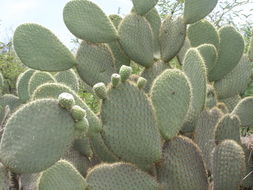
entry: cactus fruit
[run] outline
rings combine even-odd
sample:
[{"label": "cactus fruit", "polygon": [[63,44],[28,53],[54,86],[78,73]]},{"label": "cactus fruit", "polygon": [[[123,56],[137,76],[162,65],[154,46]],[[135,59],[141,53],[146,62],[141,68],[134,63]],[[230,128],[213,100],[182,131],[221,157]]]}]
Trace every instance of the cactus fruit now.
[{"label": "cactus fruit", "polygon": [[125,82],[130,76],[132,73],[132,68],[128,66],[124,66],[124,65],[120,68],[119,73],[119,74],[121,78],[121,82]]},{"label": "cactus fruit", "polygon": [[112,87],[116,88],[120,83],[121,81],[121,76],[119,74],[115,73],[116,74],[112,74],[111,79]]},{"label": "cactus fruit", "polygon": [[58,98],[59,104],[60,106],[64,108],[69,110],[74,106],[75,102],[73,95],[68,93],[61,93]]},{"label": "cactus fruit", "polygon": [[143,89],[145,86],[147,82],[147,80],[145,78],[141,77],[139,77],[137,83],[137,85],[139,89]]},{"label": "cactus fruit", "polygon": [[77,105],[76,105],[72,107],[70,111],[72,116],[75,121],[79,121],[83,119],[83,117],[86,117],[86,111],[84,109]]},{"label": "cactus fruit", "polygon": [[[66,70],[72,67],[76,64],[74,57],[71,53],[58,39],[52,32],[42,26],[35,24],[23,24],[18,27],[15,31],[13,41],[15,50],[17,54],[23,63],[30,68],[45,71],[61,71]],[[33,59],[30,58],[33,57]]]},{"label": "cactus fruit", "polygon": [[107,92],[106,87],[104,83],[98,83],[93,86],[93,90],[97,97],[101,99],[106,99],[107,96]]}]

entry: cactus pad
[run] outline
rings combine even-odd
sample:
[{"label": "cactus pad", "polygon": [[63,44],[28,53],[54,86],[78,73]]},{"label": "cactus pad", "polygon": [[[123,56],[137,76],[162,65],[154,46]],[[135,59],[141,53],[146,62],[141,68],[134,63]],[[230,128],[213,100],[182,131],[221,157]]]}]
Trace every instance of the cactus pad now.
[{"label": "cactus pad", "polygon": [[150,11],[153,7],[157,4],[158,0],[132,0],[134,7],[135,11],[140,15],[143,15]]},{"label": "cactus pad", "polygon": [[133,84],[128,82],[124,82],[116,88],[109,89],[107,95],[107,99],[103,100],[101,111],[101,117],[103,125],[103,131],[102,135],[107,146],[115,155],[125,161],[133,163],[143,168],[159,160],[161,155],[161,141],[159,131],[156,124],[153,109],[147,96]]},{"label": "cactus pad", "polygon": [[158,126],[160,130],[162,135],[165,139],[169,139],[177,135],[183,124],[183,122],[187,114],[189,107],[191,99],[191,93],[190,84],[185,74],[181,70],[176,70],[168,69],[158,76],[154,82],[151,91],[151,96],[152,102],[156,112]]},{"label": "cactus pad", "polygon": [[119,39],[122,46],[127,55],[134,61],[137,63],[141,64],[143,66],[148,67],[152,65],[154,61],[153,60],[153,54],[154,50],[153,45],[153,36],[152,29],[149,23],[144,17],[134,14],[130,14],[124,18],[119,27]]},{"label": "cactus pad", "polygon": [[235,115],[231,115],[227,114],[223,116],[217,124],[215,131],[215,138],[216,144],[222,143],[221,142],[224,140],[228,139],[236,141],[238,143],[239,143],[241,142],[240,137],[240,122],[239,118]]},{"label": "cactus pad", "polygon": [[81,44],[79,49],[77,53],[77,63],[78,61],[77,68],[78,74],[80,75],[81,79],[89,85],[92,86],[99,82],[104,81],[102,82],[108,83],[110,82],[110,78],[112,74],[113,74],[115,70],[114,59],[112,53],[107,45],[103,44],[94,44],[83,41]]},{"label": "cactus pad", "polygon": [[191,24],[196,22],[202,19],[206,16],[214,9],[217,4],[218,0],[187,0],[185,1],[184,14],[184,20],[186,24]]},{"label": "cactus pad", "polygon": [[232,140],[225,140],[214,149],[212,157],[213,162],[212,166],[213,176],[214,183],[213,190],[219,190],[224,189],[235,190],[239,189],[240,184],[245,171],[245,156],[242,147]]},{"label": "cactus pad", "polygon": [[230,113],[231,112],[232,112],[235,107],[241,99],[242,98],[238,95],[236,95],[234,96],[218,100],[221,102],[225,103],[225,104],[227,107]]},{"label": "cactus pad", "polygon": [[65,151],[67,147],[71,142],[74,134],[74,122],[69,113],[59,107],[57,100],[47,99],[43,99],[31,102],[19,109],[11,116],[7,122],[0,146],[0,155],[2,163],[16,173],[35,173],[44,170],[59,160],[62,155]]},{"label": "cactus pad", "polygon": [[56,80],[58,83],[62,83],[68,86],[73,90],[77,92],[78,92],[79,88],[79,80],[77,75],[71,68],[70,70],[64,71],[58,73],[54,76]]},{"label": "cactus pad", "polygon": [[51,167],[44,171],[42,174],[40,178],[39,185],[39,190],[84,190],[87,188],[87,184],[85,180],[80,174],[73,166],[73,165],[68,162],[64,160],[60,160]]},{"label": "cactus pad", "polygon": [[208,185],[207,174],[201,154],[200,150],[196,144],[186,137],[178,136],[165,143],[163,149],[163,161],[158,166],[158,180],[162,186],[166,189],[189,190],[208,190]]},{"label": "cactus pad", "polygon": [[243,56],[240,61],[232,71],[226,75],[220,80],[215,82],[214,85],[215,88],[218,96],[220,99],[227,98],[234,96],[243,92],[244,92],[248,85],[251,81],[252,69],[252,67],[249,60],[247,56]]},{"label": "cactus pad", "polygon": [[188,37],[190,41],[192,47],[196,47],[205,44],[211,44],[215,46],[217,50],[219,47],[219,42],[220,42],[218,33],[214,25],[209,22],[210,21],[204,20],[202,20],[198,22],[189,26],[188,29]]},{"label": "cactus pad", "polygon": [[76,63],[74,58],[70,51],[66,48],[52,32],[44,27],[37,24],[24,24],[19,26],[16,30],[14,34],[13,41],[15,50],[18,56],[25,65],[29,67],[37,70],[48,71],[61,71],[69,69],[75,65]]},{"label": "cactus pad", "polygon": [[186,25],[183,21],[183,19],[184,18],[180,17],[174,19],[169,16],[163,21],[160,31],[160,38],[161,52],[161,56],[162,60],[166,62],[170,61],[173,57],[175,57],[180,50],[184,43],[186,34]]},{"label": "cactus pad", "polygon": [[18,94],[20,100],[25,103],[27,101],[30,99],[29,86],[29,81],[35,71],[30,69],[24,72],[25,73],[20,74],[17,80],[16,86],[17,90],[17,94]]},{"label": "cactus pad", "polygon": [[160,189],[160,186],[156,180],[152,177],[137,168],[133,165],[125,163],[116,163],[112,164],[102,164],[97,166],[91,170],[89,172],[87,176],[87,182],[89,186],[92,190],[120,190],[118,189],[125,190],[156,190]]},{"label": "cactus pad", "polygon": [[244,48],[244,42],[243,38],[240,33],[238,33],[234,27],[230,26],[225,26],[221,28],[220,28],[218,32],[220,37],[220,46],[218,50],[218,57],[217,62],[215,66],[211,71],[209,78],[210,81],[214,81],[222,79],[227,73],[231,72],[234,68],[239,62],[243,54]]},{"label": "cactus pad", "polygon": [[63,15],[64,21],[67,27],[76,37],[95,43],[105,43],[113,41],[117,39],[117,31],[114,26],[110,20],[105,14],[97,5],[92,2],[88,0],[72,0],[66,4],[64,8]]},{"label": "cactus pad", "polygon": [[253,97],[247,97],[243,99],[237,104],[237,105],[232,112],[232,114],[239,116],[241,123],[242,126],[253,126],[253,113],[252,109],[253,105]]}]

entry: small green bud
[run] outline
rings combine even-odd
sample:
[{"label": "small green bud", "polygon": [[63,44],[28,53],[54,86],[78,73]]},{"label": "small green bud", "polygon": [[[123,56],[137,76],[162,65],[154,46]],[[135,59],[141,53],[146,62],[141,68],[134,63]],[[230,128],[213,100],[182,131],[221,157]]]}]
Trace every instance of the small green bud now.
[{"label": "small green bud", "polygon": [[122,65],[120,69],[119,73],[121,77],[121,81],[124,82],[129,78],[132,73],[132,68],[128,66]]},{"label": "small green bud", "polygon": [[112,86],[115,88],[120,84],[121,78],[119,74],[112,74],[111,78]]},{"label": "small green bud", "polygon": [[61,93],[58,97],[59,105],[64,108],[69,110],[74,106],[75,102],[73,95],[68,93]]},{"label": "small green bud", "polygon": [[102,83],[98,83],[93,86],[93,90],[97,96],[98,97],[101,99],[106,99],[107,93],[105,84],[101,82]]},{"label": "small green bud", "polygon": [[76,130],[77,129],[80,130],[86,132],[84,133],[88,132],[89,127],[89,123],[87,119],[84,117],[82,119],[76,122],[74,126]]},{"label": "small green bud", "polygon": [[83,117],[86,117],[86,110],[85,110],[79,106],[77,105],[76,105],[72,107],[70,113],[71,111],[71,114],[73,118],[75,121],[79,121],[83,119]]},{"label": "small green bud", "polygon": [[139,77],[137,81],[137,85],[139,89],[143,89],[145,86],[147,82],[147,80],[145,78],[141,77]]}]

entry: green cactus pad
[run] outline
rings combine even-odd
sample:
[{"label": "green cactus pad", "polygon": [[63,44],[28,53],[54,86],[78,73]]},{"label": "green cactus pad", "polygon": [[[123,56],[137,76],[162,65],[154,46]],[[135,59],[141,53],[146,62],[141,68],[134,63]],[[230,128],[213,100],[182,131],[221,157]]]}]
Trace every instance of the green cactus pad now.
[{"label": "green cactus pad", "polygon": [[137,63],[141,64],[143,66],[148,67],[152,65],[154,61],[153,60],[153,54],[154,50],[153,45],[153,36],[152,29],[149,23],[144,17],[134,14],[130,14],[124,18],[119,27],[119,37],[120,43],[122,46],[125,52],[131,59]]},{"label": "green cactus pad", "polygon": [[179,70],[173,69],[168,69],[158,76],[153,83],[151,90],[151,96],[152,102],[156,112],[158,126],[162,135],[165,139],[169,139],[177,135],[182,126],[190,105],[191,97],[191,92],[189,80],[183,72]]},{"label": "green cactus pad", "polygon": [[122,21],[122,17],[121,16],[116,14],[111,14],[113,15],[109,15],[109,17],[115,28],[118,29],[118,27],[121,21]]},{"label": "green cactus pad", "polygon": [[164,20],[164,21],[161,26],[160,32],[160,36],[159,41],[160,39],[161,52],[161,56],[162,60],[166,62],[170,61],[173,57],[175,57],[182,47],[184,43],[186,34],[186,24],[184,24],[182,17],[179,17],[174,19],[169,16]]},{"label": "green cactus pad", "polygon": [[94,44],[83,41],[77,53],[77,63],[78,61],[77,68],[78,74],[80,75],[81,79],[89,85],[92,86],[99,82],[104,81],[102,82],[109,83],[110,79],[111,75],[115,72],[115,64],[114,59],[112,53],[110,49],[107,45],[103,44]]},{"label": "green cactus pad", "polygon": [[251,96],[252,97],[247,97],[241,100],[237,105],[231,113],[237,115],[240,119],[242,127],[243,126],[253,126],[253,113],[252,109],[253,105],[253,97]]},{"label": "green cactus pad", "polygon": [[223,116],[223,113],[217,108],[215,107],[210,110],[203,110],[199,116],[198,120],[197,121],[194,136],[194,141],[200,148],[203,154],[203,159],[208,169],[211,169],[211,164],[210,159],[211,153],[216,144],[215,143],[215,129],[216,125],[221,117]]},{"label": "green cactus pad", "polygon": [[214,81],[222,79],[227,73],[231,72],[234,68],[239,62],[243,54],[244,48],[244,42],[243,38],[239,32],[237,32],[235,28],[231,26],[225,26],[221,28],[220,28],[218,32],[220,37],[220,46],[218,50],[218,57],[217,62],[215,66],[211,71],[209,77],[209,81]]},{"label": "green cactus pad", "polygon": [[68,162],[64,160],[60,160],[55,164],[54,165],[43,172],[40,178],[39,185],[39,190],[84,190],[86,189],[88,185],[87,185],[86,181],[74,167],[73,165]]},{"label": "green cactus pad", "polygon": [[30,95],[32,95],[35,90],[36,90],[36,88],[45,83],[52,83],[56,82],[55,78],[49,73],[47,72],[35,71],[37,72],[34,72],[29,81],[29,83],[28,90]]},{"label": "green cactus pad", "polygon": [[22,103],[18,97],[11,94],[6,94],[0,97],[0,106],[4,107],[8,105],[12,113],[13,112],[22,104]]},{"label": "green cactus pad", "polygon": [[214,25],[209,22],[210,21],[204,20],[202,20],[198,22],[189,26],[188,29],[188,37],[190,41],[192,47],[196,47],[205,44],[211,44],[215,46],[217,50],[219,47],[219,35]]},{"label": "green cactus pad", "polygon": [[245,162],[246,168],[245,177],[243,179],[243,187],[249,188],[253,186],[253,172],[252,174],[253,169],[253,165],[252,148],[252,144],[253,140],[252,135],[248,135],[250,136],[241,137],[241,141],[242,145],[245,155]]},{"label": "green cactus pad", "polygon": [[120,190],[118,189],[125,190],[156,190],[161,189],[160,186],[156,180],[151,176],[140,170],[133,165],[125,163],[116,163],[112,164],[101,164],[92,169],[88,172],[87,178],[87,182],[90,188],[90,189],[95,190]]},{"label": "green cactus pad", "polygon": [[184,58],[187,52],[191,47],[190,41],[189,40],[187,36],[186,37],[184,43],[182,47],[178,53],[177,57],[180,64],[182,65],[183,63]]},{"label": "green cactus pad", "polygon": [[89,157],[91,157],[93,154],[91,147],[89,138],[86,136],[83,137],[75,140],[73,144],[73,148],[78,151],[78,152],[84,156]]},{"label": "green cactus pad", "polygon": [[197,49],[201,55],[205,63],[207,70],[208,75],[214,67],[215,66],[218,54],[216,49],[215,46],[214,46],[210,44],[204,44],[199,46],[198,45]]},{"label": "green cactus pad", "polygon": [[73,67],[76,63],[74,58],[70,51],[66,48],[52,32],[44,27],[37,24],[24,24],[19,26],[16,30],[14,34],[13,41],[15,50],[18,56],[25,65],[33,69],[45,71],[61,71],[69,69]]},{"label": "green cactus pad", "polygon": [[119,69],[122,65],[126,65],[129,66],[130,64],[130,60],[128,56],[126,55],[119,42],[117,41],[112,42],[108,43],[109,46],[112,52],[113,56],[115,59],[115,65],[116,71],[119,71]]},{"label": "green cactus pad", "polygon": [[121,78],[121,82],[126,82],[128,78],[129,78],[132,73],[132,68],[130,66],[126,66],[125,65],[121,66],[121,67],[119,71],[119,74]]},{"label": "green cactus pad", "polygon": [[242,98],[238,95],[236,95],[234,96],[218,100],[221,102],[225,103],[225,104],[227,107],[230,113],[231,112],[232,112],[235,107],[241,99]]},{"label": "green cactus pad", "polygon": [[235,115],[226,114],[221,118],[217,124],[215,131],[215,140],[216,144],[218,144],[222,142],[224,140],[228,139],[236,141],[238,143],[240,143],[240,122],[239,118]]},{"label": "green cactus pad", "polygon": [[82,176],[86,176],[88,170],[91,166],[91,164],[88,158],[80,153],[72,147],[67,150],[62,158],[63,159],[71,163],[79,172]]},{"label": "green cactus pad", "polygon": [[79,91],[79,80],[77,75],[71,68],[70,70],[64,71],[58,73],[54,76],[56,80],[58,83],[62,83],[68,86],[73,90],[77,92]]},{"label": "green cactus pad", "polygon": [[153,32],[154,46],[154,57],[159,59],[160,57],[160,46],[159,39],[161,23],[161,19],[159,13],[156,8],[152,8],[145,16],[145,17],[148,21],[151,27]]},{"label": "green cactus pad", "polygon": [[157,4],[158,0],[132,0],[132,2],[134,6],[134,8],[137,13],[137,14],[141,15],[145,15],[147,13]]},{"label": "green cactus pad", "polygon": [[186,137],[178,136],[165,143],[163,149],[163,161],[158,166],[158,180],[161,185],[166,189],[181,190],[208,190],[208,183],[207,174],[200,150],[196,144],[193,141]]},{"label": "green cactus pad", "polygon": [[147,78],[147,83],[144,89],[147,93],[149,92],[153,82],[158,75],[159,75],[165,70],[170,68],[169,64],[166,64],[162,61],[158,61],[156,62],[152,65],[153,66],[149,68],[145,68],[143,72],[142,71],[141,76],[145,78],[146,80]]},{"label": "green cactus pad", "polygon": [[77,37],[94,43],[105,43],[113,41],[117,39],[117,31],[114,26],[110,20],[105,14],[97,5],[92,2],[88,0],[72,0],[66,4],[64,8],[63,15],[64,21],[67,27],[70,31],[72,33]]},{"label": "green cactus pad", "polygon": [[186,120],[185,119],[186,124],[183,129],[185,130],[183,131],[192,131],[193,129],[192,123],[196,120],[198,116],[203,109],[205,105],[206,98],[206,94],[207,74],[206,67],[203,59],[197,49],[191,48],[186,54],[183,63],[183,70],[190,82],[192,89],[192,95],[190,107]]},{"label": "green cactus pad", "polygon": [[30,69],[28,69],[28,70],[21,74],[19,76],[16,83],[17,93],[19,97],[20,100],[25,103],[26,102],[30,99],[29,86],[29,81],[35,71]]},{"label": "green cactus pad", "polygon": [[249,49],[248,54],[249,59],[253,62],[253,37],[251,37],[250,45]]},{"label": "green cactus pad", "polygon": [[156,124],[155,119],[154,111],[148,98],[143,91],[139,90],[137,86],[129,82],[120,84],[117,88],[109,88],[107,95],[107,99],[103,100],[101,108],[101,117],[103,125],[103,131],[102,135],[107,146],[115,155],[125,161],[133,163],[142,168],[145,168],[160,159],[161,153],[161,141],[159,131]]},{"label": "green cactus pad", "polygon": [[186,24],[191,24],[196,22],[204,18],[205,17],[214,9],[218,2],[218,0],[187,0],[185,1],[184,10],[184,20]]},{"label": "green cactus pad", "polygon": [[96,132],[101,131],[102,127],[101,125],[102,125],[99,119],[91,110],[81,98],[73,91],[68,87],[66,85],[60,84],[52,83],[50,84],[45,84],[39,87],[34,93],[32,98],[33,100],[43,98],[52,98],[57,99],[60,94],[64,92],[65,92],[69,93],[73,95],[76,103],[76,105],[78,105],[85,110],[86,110],[87,114],[87,118],[89,122],[89,125],[90,129],[96,133]]},{"label": "green cactus pad", "polygon": [[240,61],[232,71],[226,75],[220,80],[215,82],[214,85],[215,88],[218,96],[221,99],[231,97],[241,93],[244,92],[250,82],[251,82],[252,68],[251,64],[247,56],[243,56]]},{"label": "green cactus pad", "polygon": [[214,183],[213,186],[213,190],[238,190],[242,179],[244,177],[245,171],[245,156],[242,147],[232,140],[225,140],[221,143],[214,149],[212,157],[212,162],[213,179]]},{"label": "green cactus pad", "polygon": [[207,89],[206,104],[205,103],[206,108],[212,109],[210,108],[213,108],[215,105],[216,107],[217,101],[217,97],[216,92],[213,86],[209,84],[207,84]]},{"label": "green cactus pad", "polygon": [[57,101],[52,99],[44,99],[31,102],[16,111],[7,121],[0,146],[0,159],[2,163],[16,173],[35,173],[44,170],[59,160],[72,140],[74,133],[74,122],[70,114],[66,111],[60,108]]},{"label": "green cactus pad", "polygon": [[99,158],[101,161],[110,163],[114,162],[119,161],[119,158],[110,150],[108,148],[105,144],[105,143],[100,133],[99,133],[92,136],[90,141],[91,147],[93,151],[95,156]]},{"label": "green cactus pad", "polygon": [[8,172],[6,168],[0,163],[0,190],[9,190],[9,183]]}]

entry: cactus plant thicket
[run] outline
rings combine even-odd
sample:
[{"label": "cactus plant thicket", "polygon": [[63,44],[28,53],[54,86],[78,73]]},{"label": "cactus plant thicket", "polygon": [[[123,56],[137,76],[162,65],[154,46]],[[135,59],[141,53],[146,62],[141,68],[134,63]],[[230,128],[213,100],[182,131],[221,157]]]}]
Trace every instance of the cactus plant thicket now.
[{"label": "cactus plant thicket", "polygon": [[[251,80],[252,72],[250,63],[253,59],[253,38],[248,53],[244,54],[244,40],[234,27],[226,25],[217,30],[211,23],[204,19],[216,6],[218,0],[185,0],[183,16],[177,17],[167,16],[162,22],[155,7],[158,0],[132,0],[133,8],[130,14],[122,18],[118,15],[111,15],[107,17],[97,5],[87,0],[71,0],[66,5],[63,12],[64,21],[69,31],[82,40],[79,50],[75,56],[65,47],[51,31],[38,24],[23,24],[16,29],[13,40],[15,50],[20,59],[29,69],[20,75],[17,81],[17,95],[1,94],[0,101],[0,190],[173,190],[236,190],[253,188],[253,162],[252,157],[253,135],[240,136],[241,128],[251,129],[253,125],[253,97],[240,98],[240,94],[244,92]],[[92,88],[94,93],[100,100],[100,111],[96,115],[78,95],[79,85],[79,78]],[[141,74],[133,77],[130,62],[134,62],[145,68]],[[176,57],[180,65],[180,69],[174,69],[170,63]],[[0,74],[0,89],[3,89],[3,79]]]}]

